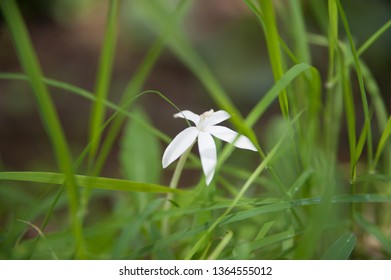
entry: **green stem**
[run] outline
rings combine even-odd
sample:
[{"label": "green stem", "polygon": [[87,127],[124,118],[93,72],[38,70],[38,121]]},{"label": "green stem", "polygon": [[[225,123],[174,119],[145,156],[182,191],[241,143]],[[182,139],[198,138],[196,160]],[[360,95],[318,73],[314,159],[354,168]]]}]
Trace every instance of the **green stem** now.
[{"label": "green stem", "polygon": [[[169,186],[172,189],[176,189],[186,161],[194,144],[192,144],[182,155],[179,160],[171,180]],[[169,219],[167,216],[163,218],[162,225],[162,235],[166,237],[169,233]],[[173,198],[173,194],[169,193],[168,193],[166,197],[166,201],[163,207],[164,212],[170,208],[171,202],[170,202]]]}]

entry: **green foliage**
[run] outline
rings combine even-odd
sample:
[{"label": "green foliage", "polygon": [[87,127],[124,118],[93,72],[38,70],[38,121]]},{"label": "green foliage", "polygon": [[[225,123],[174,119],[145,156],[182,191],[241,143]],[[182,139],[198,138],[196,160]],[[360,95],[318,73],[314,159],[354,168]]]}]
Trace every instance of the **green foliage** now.
[{"label": "green foliage", "polygon": [[[162,171],[161,162],[161,156],[160,145],[156,136],[149,132],[142,126],[136,122],[129,120],[126,124],[121,141],[120,159],[123,174],[125,179],[143,182],[158,183],[160,180],[160,175]],[[151,125],[148,117],[142,110],[138,109],[134,113],[135,116],[142,119],[147,123]]]},{"label": "green foliage", "polygon": [[[91,187],[99,189],[114,190],[124,191],[143,192],[159,192],[163,193],[170,192],[182,192],[179,190],[174,190],[164,186],[153,184],[148,183],[125,180],[111,178],[95,177],[86,176],[80,175],[75,175],[75,185],[82,187]],[[66,182],[66,178],[63,174],[59,173],[39,172],[0,172],[0,180],[11,180],[32,182],[52,184],[62,185]]]},{"label": "green foliage", "polygon": [[351,253],[355,246],[356,242],[357,239],[353,233],[347,232],[349,233],[345,233],[338,238],[328,249],[321,258],[321,259],[326,260],[344,260],[348,259]]},{"label": "green foliage", "polygon": [[[194,1],[183,0],[175,2],[157,0],[145,1],[110,1],[95,83],[94,93],[65,82],[47,78],[43,74],[27,29],[15,1],[1,1],[0,3],[23,73],[0,73],[0,79],[27,83],[31,88],[57,164],[55,171],[0,171],[0,225],[0,259],[308,259],[391,258],[390,224],[391,210],[391,118],[376,77],[363,55],[390,30],[390,20],[380,26],[360,45],[355,40],[354,27],[349,20],[349,13],[341,0],[307,1],[320,30],[308,30],[304,1],[293,0],[286,6],[278,6],[271,0],[243,0],[243,7],[251,12],[252,24],[261,24],[258,34],[270,64],[264,63],[272,79],[265,89],[247,97],[253,101],[246,117],[211,64],[190,36],[185,21]],[[142,90],[165,48],[183,65],[203,87],[204,98],[215,103],[215,108],[230,112],[232,125],[258,147],[258,153],[236,152],[233,146],[217,143],[219,157],[215,177],[210,187],[193,175],[201,170],[200,160],[193,150],[178,162],[175,171],[161,169],[162,150],[171,140],[165,128],[158,129],[157,122],[147,111],[160,102],[179,110],[176,104],[158,90]],[[112,95],[112,77],[120,17],[121,5],[132,5],[130,10],[141,14],[140,20],[156,37],[120,95]],[[86,143],[76,161],[71,157],[74,152],[66,137],[51,95],[51,88],[87,100],[90,104]],[[105,169],[110,154],[117,154],[119,168],[114,173],[118,178],[108,178]],[[240,74],[260,88],[258,72]],[[378,248],[374,255],[364,250],[368,238],[374,241]],[[136,104],[147,94],[152,93],[155,104]],[[279,111],[269,118],[278,99]],[[319,64],[318,54],[329,54]],[[233,64],[234,71],[244,71]],[[119,150],[114,149],[119,138]]]}]

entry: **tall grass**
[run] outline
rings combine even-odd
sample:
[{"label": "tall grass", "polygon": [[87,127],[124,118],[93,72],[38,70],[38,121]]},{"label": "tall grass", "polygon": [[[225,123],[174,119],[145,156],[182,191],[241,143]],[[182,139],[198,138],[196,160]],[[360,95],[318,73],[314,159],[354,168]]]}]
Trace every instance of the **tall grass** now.
[{"label": "tall grass", "polygon": [[[109,101],[111,79],[118,33],[120,1],[110,0],[103,44],[93,93],[70,84],[44,77],[31,40],[15,0],[1,1],[1,8],[24,73],[0,73],[0,78],[29,83],[57,161],[58,172],[0,171],[1,210],[6,218],[0,220],[4,227],[0,234],[0,258],[11,259],[129,259],[316,259],[391,258],[390,222],[391,180],[391,119],[375,78],[361,55],[390,30],[390,21],[381,26],[361,45],[356,45],[343,4],[338,0],[330,0],[314,7],[314,12],[324,29],[324,34],[310,34],[307,29],[301,0],[291,0],[288,6],[276,8],[271,0],[244,0],[243,5],[251,11],[267,50],[274,82],[266,93],[257,92],[257,100],[247,116],[243,115],[208,64],[193,45],[182,23],[193,1],[179,1],[177,6],[167,5],[168,1],[135,1],[134,5],[144,14],[156,38],[123,93],[119,105]],[[161,169],[161,142],[166,146],[172,139],[154,126],[153,121],[140,107],[133,107],[145,94],[143,86],[166,47],[199,81],[216,109],[224,109],[232,115],[231,122],[234,128],[250,138],[260,151],[255,156],[243,151],[241,160],[232,145],[219,145],[217,170],[211,185],[206,187],[203,177],[193,186],[176,189],[164,186],[162,175],[170,173]],[[50,88],[59,88],[91,102],[88,143],[77,159],[73,158],[50,93]],[[99,176],[123,126],[124,132],[120,141],[120,160],[123,178],[107,178]],[[324,77],[317,65],[313,65],[313,46],[321,47],[329,57]],[[266,131],[260,131],[257,125],[278,99],[280,111]],[[201,164],[193,150],[183,168],[201,170]],[[162,103],[168,102],[176,110],[175,100],[170,100],[157,90],[153,92]],[[103,197],[113,202],[107,211],[99,210]],[[347,145],[349,162],[344,162],[340,155]],[[370,255],[368,240],[376,244],[376,254]],[[29,188],[37,188],[40,194],[32,196],[26,194]],[[28,239],[25,234],[30,227],[37,233]],[[170,230],[162,230],[168,222]]]}]

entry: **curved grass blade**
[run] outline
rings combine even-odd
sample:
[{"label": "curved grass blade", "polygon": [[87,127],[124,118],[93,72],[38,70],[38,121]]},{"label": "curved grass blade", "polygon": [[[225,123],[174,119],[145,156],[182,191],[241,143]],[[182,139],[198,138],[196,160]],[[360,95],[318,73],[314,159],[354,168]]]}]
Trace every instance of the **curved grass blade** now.
[{"label": "curved grass blade", "polygon": [[279,95],[283,89],[284,89],[298,76],[305,71],[309,69],[314,72],[317,72],[317,70],[309,65],[305,63],[302,63],[295,65],[286,72],[273,86],[265,95],[256,105],[247,116],[245,121],[248,126],[252,127],[255,123],[262,115],[271,104]]},{"label": "curved grass blade", "polygon": [[324,260],[347,260],[349,257],[355,246],[357,240],[356,236],[352,233],[350,232],[346,232],[348,233],[345,233],[336,240],[327,250],[320,259]]}]

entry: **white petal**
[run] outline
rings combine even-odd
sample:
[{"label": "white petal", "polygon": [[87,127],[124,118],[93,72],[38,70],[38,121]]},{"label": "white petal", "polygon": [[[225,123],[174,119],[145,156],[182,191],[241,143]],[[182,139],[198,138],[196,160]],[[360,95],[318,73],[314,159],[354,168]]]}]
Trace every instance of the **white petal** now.
[{"label": "white petal", "polygon": [[197,127],[189,127],[184,130],[178,134],[168,146],[165,151],[163,155],[162,162],[163,168],[165,168],[178,158],[180,156],[193,144],[197,137],[199,132],[196,128]]},{"label": "white petal", "polygon": [[203,171],[206,177],[206,184],[209,185],[214,175],[216,164],[217,163],[216,148],[214,140],[212,136],[208,133],[200,132],[198,138],[198,147],[200,155]]},{"label": "white petal", "polygon": [[174,114],[174,118],[183,118],[191,121],[196,125],[198,124],[200,120],[200,116],[188,110],[184,110],[176,114]]},{"label": "white petal", "polygon": [[222,122],[229,118],[230,118],[230,116],[227,112],[223,110],[220,110],[214,113],[209,117],[205,119],[204,123],[203,127],[212,126],[214,125]]},{"label": "white petal", "polygon": [[242,135],[241,134],[238,138],[238,133],[226,127],[220,126],[212,126],[207,129],[208,132],[214,136],[222,140],[232,144],[237,147],[239,148],[257,151],[256,147],[253,144],[250,140],[250,139]]}]

